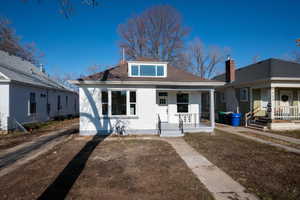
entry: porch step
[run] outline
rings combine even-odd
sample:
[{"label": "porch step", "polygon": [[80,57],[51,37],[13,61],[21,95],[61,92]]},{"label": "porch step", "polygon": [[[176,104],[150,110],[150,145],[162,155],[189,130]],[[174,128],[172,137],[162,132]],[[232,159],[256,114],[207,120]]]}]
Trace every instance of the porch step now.
[{"label": "porch step", "polygon": [[181,137],[185,135],[180,132],[182,131],[177,130],[162,130],[160,137]]},{"label": "porch step", "polygon": [[266,131],[268,128],[265,126],[258,124],[250,123],[252,124],[249,124],[247,128],[254,129],[255,130]]}]

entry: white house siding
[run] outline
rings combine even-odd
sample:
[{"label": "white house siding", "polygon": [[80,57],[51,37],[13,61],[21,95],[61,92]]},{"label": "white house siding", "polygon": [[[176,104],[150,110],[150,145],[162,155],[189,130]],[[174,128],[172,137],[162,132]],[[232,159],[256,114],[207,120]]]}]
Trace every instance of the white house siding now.
[{"label": "white house siding", "polygon": [[7,118],[9,115],[9,84],[5,83],[0,83],[0,130],[7,130]]},{"label": "white house siding", "polygon": [[[74,93],[62,91],[43,88],[37,87],[33,87],[26,85],[14,84],[10,84],[10,96],[9,94],[10,101],[10,116],[16,120],[21,123],[28,123],[40,121],[46,121],[58,115],[63,116],[71,115],[75,116],[78,112],[78,108],[79,107],[75,108],[74,101],[78,101],[77,99],[77,95]],[[29,112],[29,105],[30,93],[36,93],[36,114],[30,115]],[[57,97],[59,94],[61,97],[61,102],[62,108],[60,112],[57,112]],[[50,114],[48,116],[47,110],[47,93],[48,95],[48,102],[51,106]],[[66,106],[65,101],[65,96],[68,95],[68,107]],[[42,97],[41,94],[46,95],[45,97]]]},{"label": "white house siding", "polygon": [[[79,93],[80,99],[80,134],[84,135],[105,134],[111,133],[115,130],[115,126],[118,121],[125,125],[126,134],[156,134],[156,123],[157,119],[156,110],[156,89],[152,87],[148,87],[128,86],[109,86],[81,86]],[[136,116],[106,117],[101,115],[101,102],[100,95],[101,90],[136,90]]]}]

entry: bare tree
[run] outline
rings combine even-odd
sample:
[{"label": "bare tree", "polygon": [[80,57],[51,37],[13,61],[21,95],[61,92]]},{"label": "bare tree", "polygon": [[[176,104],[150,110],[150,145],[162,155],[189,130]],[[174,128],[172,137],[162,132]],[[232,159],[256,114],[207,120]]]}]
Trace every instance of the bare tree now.
[{"label": "bare tree", "polygon": [[101,66],[97,64],[89,66],[86,70],[88,74],[94,74],[101,71]]},{"label": "bare tree", "polygon": [[10,22],[7,18],[1,17],[0,18],[0,50],[8,52],[8,53],[22,58],[26,60],[35,64],[38,64],[38,60],[42,57],[42,53],[38,52],[37,48],[36,48],[34,43],[29,43],[21,46],[20,39],[16,34],[14,30],[10,27]]},{"label": "bare tree", "polygon": [[259,62],[260,58],[260,56],[258,55],[257,55],[253,56],[252,60],[253,58],[252,62],[255,63]]},{"label": "bare tree", "polygon": [[218,46],[214,46],[207,48],[206,49],[204,45],[202,42],[199,38],[195,38],[189,45],[188,49],[190,60],[190,71],[199,76],[202,78],[211,78],[214,73],[215,73],[217,65],[222,61],[224,60],[225,55],[229,50],[225,48],[223,49],[219,48]]},{"label": "bare tree", "polygon": [[[72,14],[73,14],[75,10],[74,5],[74,0],[57,0],[59,7],[59,12],[66,18],[70,18]],[[99,5],[99,1],[97,0],[81,0],[81,4],[84,5],[86,5],[93,8]],[[32,0],[40,3],[44,1],[45,0]],[[27,2],[31,0],[21,0],[21,1],[26,3]]]},{"label": "bare tree", "polygon": [[295,51],[293,54],[293,59],[291,59],[295,62],[300,63],[300,51]]},{"label": "bare tree", "polygon": [[141,14],[128,19],[126,23],[119,25],[118,32],[121,38],[120,47],[125,49],[126,53],[126,57],[129,59],[136,59],[141,57],[152,58],[173,63],[176,59],[182,52],[184,47],[184,38],[188,33],[188,29],[182,25],[180,13],[174,8],[170,6],[163,6],[159,5],[146,10]]}]

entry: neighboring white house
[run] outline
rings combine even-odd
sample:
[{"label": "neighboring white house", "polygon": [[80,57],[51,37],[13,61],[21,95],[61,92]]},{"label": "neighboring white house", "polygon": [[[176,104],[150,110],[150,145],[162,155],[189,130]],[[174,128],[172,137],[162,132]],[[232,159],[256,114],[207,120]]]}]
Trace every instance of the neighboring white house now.
[{"label": "neighboring white house", "polygon": [[52,79],[46,74],[42,68],[39,68],[27,61],[25,61],[18,57],[10,55],[6,52],[0,51],[0,130],[6,130],[15,128],[16,124],[20,123],[22,124],[35,122],[46,121],[58,116],[74,116],[78,115],[79,107],[77,92],[72,90]]},{"label": "neighboring white house", "polygon": [[[80,99],[80,134],[85,135],[118,133],[129,134],[155,134],[159,133],[171,136],[180,135],[184,132],[203,131],[212,131],[215,125],[214,118],[214,87],[224,85],[224,82],[206,80],[177,68],[173,67],[166,62],[148,61],[128,61],[106,70],[72,82],[80,87],[79,93]],[[204,120],[205,116],[208,120]]]}]

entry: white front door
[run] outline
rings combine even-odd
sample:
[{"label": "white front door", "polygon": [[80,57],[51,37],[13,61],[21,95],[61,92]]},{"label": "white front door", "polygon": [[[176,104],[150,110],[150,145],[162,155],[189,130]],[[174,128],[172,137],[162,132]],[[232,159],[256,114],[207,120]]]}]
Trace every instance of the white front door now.
[{"label": "white front door", "polygon": [[159,92],[158,95],[158,113],[160,118],[162,122],[168,122],[168,93],[166,92]]}]

